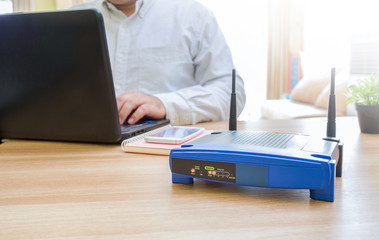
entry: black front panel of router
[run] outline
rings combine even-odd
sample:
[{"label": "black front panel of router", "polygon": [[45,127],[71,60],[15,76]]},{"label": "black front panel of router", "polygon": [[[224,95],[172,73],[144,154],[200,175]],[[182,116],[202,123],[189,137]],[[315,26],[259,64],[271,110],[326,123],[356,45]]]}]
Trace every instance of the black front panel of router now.
[{"label": "black front panel of router", "polygon": [[232,183],[236,183],[236,164],[234,163],[219,162],[209,161],[205,161],[186,159],[176,158],[172,158],[172,172],[189,176],[196,177],[218,181],[220,181]]}]

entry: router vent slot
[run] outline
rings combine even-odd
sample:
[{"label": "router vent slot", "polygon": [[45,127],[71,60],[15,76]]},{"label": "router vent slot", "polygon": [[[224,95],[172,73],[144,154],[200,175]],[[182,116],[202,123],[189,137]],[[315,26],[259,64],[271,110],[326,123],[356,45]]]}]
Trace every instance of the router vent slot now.
[{"label": "router vent slot", "polygon": [[287,143],[293,138],[293,135],[287,134],[274,133],[266,132],[238,132],[233,141],[234,144],[243,144],[259,146],[277,148],[285,148],[287,147]]}]

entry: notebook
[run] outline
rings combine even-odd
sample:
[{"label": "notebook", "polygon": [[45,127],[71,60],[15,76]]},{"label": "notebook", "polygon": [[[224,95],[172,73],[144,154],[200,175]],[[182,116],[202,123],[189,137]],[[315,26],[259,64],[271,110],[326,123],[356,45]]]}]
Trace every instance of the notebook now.
[{"label": "notebook", "polygon": [[178,147],[179,147],[184,144],[187,144],[194,140],[204,136],[212,133],[214,131],[210,130],[205,130],[200,134],[191,139],[187,140],[187,141],[180,144],[168,144],[156,143],[146,142],[144,138],[146,135],[153,134],[157,132],[159,132],[165,129],[167,127],[163,127],[152,131],[152,132],[141,135],[122,141],[121,146],[121,147],[124,152],[135,153],[153,154],[160,155],[167,155],[167,157],[170,153],[171,149]]},{"label": "notebook", "polygon": [[109,143],[119,143],[123,140],[168,124],[170,120],[159,120],[147,119],[135,125],[127,126],[122,126],[124,132],[121,132],[109,59],[102,15],[96,10],[72,10],[64,11],[8,14],[0,15],[0,138],[33,139]]}]

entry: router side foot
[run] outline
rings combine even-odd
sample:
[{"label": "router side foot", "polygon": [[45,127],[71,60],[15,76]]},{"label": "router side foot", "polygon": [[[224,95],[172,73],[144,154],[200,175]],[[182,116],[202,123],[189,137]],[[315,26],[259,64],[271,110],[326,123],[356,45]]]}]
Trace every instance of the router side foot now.
[{"label": "router side foot", "polygon": [[311,189],[310,192],[310,197],[313,199],[318,200],[329,201],[333,202],[334,200],[334,188],[332,192],[330,192],[328,188],[328,190],[319,190]]},{"label": "router side foot", "polygon": [[339,158],[337,163],[336,172],[336,177],[342,177],[342,173],[343,157],[343,144],[341,143],[338,144],[339,152]]},{"label": "router side foot", "polygon": [[310,189],[310,196],[312,199],[319,200],[329,201],[333,202],[334,200],[335,181],[336,173],[335,166],[333,163],[331,166],[331,176],[328,188],[324,189]]},{"label": "router side foot", "polygon": [[172,174],[172,183],[190,184],[193,184],[193,178],[191,177],[189,177],[173,173]]}]

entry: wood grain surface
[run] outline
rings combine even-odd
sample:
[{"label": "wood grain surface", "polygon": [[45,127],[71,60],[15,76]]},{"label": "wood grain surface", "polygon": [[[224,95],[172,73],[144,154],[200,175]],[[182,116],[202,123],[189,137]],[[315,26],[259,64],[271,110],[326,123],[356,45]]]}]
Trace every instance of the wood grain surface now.
[{"label": "wood grain surface", "polygon": [[[216,239],[378,239],[379,229],[379,135],[361,134],[356,117],[337,117],[337,135],[345,145],[343,169],[343,177],[336,180],[335,202],[327,202],[309,199],[309,190],[275,189],[241,186],[196,180],[193,185],[172,184],[168,156],[162,156],[126,153],[122,152],[120,145],[110,145],[38,141],[6,140],[0,147],[0,239]],[[261,120],[254,122],[238,122],[239,130],[254,130],[305,133],[323,137],[326,131],[326,121],[323,117],[292,120]],[[228,125],[227,121],[197,124],[211,130],[225,130]]]}]

